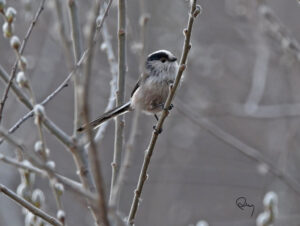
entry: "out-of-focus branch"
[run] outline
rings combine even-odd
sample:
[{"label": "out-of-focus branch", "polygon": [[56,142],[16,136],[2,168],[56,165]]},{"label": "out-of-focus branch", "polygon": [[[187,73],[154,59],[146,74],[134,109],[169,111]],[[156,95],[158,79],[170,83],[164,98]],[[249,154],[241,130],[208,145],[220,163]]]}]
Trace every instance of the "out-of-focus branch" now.
[{"label": "out-of-focus branch", "polygon": [[245,104],[245,111],[249,113],[255,112],[262,97],[265,89],[265,85],[268,72],[269,61],[270,57],[270,51],[265,39],[261,31],[261,23],[259,20],[258,25],[258,27],[256,33],[256,59],[253,73],[252,84],[248,97]]},{"label": "out-of-focus branch", "polygon": [[[13,91],[18,98],[27,108],[32,109],[33,107],[33,106],[30,101],[20,88],[12,81],[11,83],[11,87]],[[10,79],[10,77],[9,75],[4,68],[0,65],[0,76],[2,80],[6,83],[8,83]]]},{"label": "out-of-focus branch", "polygon": [[[124,154],[124,156],[116,182],[116,183],[111,192],[111,197],[109,205],[114,208],[117,208],[119,205],[120,197],[120,193],[122,189],[125,182],[126,176],[128,174],[128,170],[132,161],[133,150],[134,148],[135,138],[137,133],[139,117],[140,113],[140,109],[137,108],[134,113],[133,119],[132,121],[131,130]],[[139,60],[139,71],[141,75],[144,74],[144,64],[146,56],[146,37],[147,23],[150,16],[146,13],[145,4],[145,0],[139,0],[140,8],[140,17],[139,21],[140,27],[140,43],[141,47],[139,50],[140,59]]]},{"label": "out-of-focus branch", "polygon": [[132,161],[132,154],[134,146],[135,140],[136,135],[138,127],[138,121],[140,113],[140,109],[136,109],[134,113],[133,119],[132,126],[128,142],[126,146],[124,159],[123,159],[117,179],[112,191],[111,192],[111,198],[109,204],[109,205],[115,209],[116,208],[117,208],[120,196],[120,193],[123,187],[129,167]]},{"label": "out-of-focus branch", "polygon": [[[33,29],[37,22],[40,15],[44,8],[44,6],[45,0],[42,0],[40,5],[32,21],[26,34],[19,50],[19,53],[21,56],[26,46],[28,40],[31,34]],[[6,87],[0,102],[0,123],[1,123],[3,111],[4,106],[7,99],[9,90],[11,87],[16,74],[17,67],[18,63],[18,59],[17,59],[13,67]]]},{"label": "out-of-focus branch", "polygon": [[[118,89],[116,93],[116,106],[120,106],[124,103],[125,93],[125,86],[126,64],[126,0],[119,0],[118,3]],[[115,133],[114,148],[114,152],[112,166],[112,173],[110,193],[111,195],[114,185],[115,187],[116,180],[118,175],[121,162],[122,151],[123,147],[123,137],[124,123],[125,125],[124,119],[124,115],[115,117]],[[110,194],[110,199],[110,201],[112,197]]]},{"label": "out-of-focus branch", "polygon": [[0,191],[4,194],[18,203],[18,204],[27,209],[35,215],[40,217],[49,223],[56,226],[62,226],[62,225],[56,218],[51,216],[45,212],[40,209],[36,207],[32,204],[26,200],[22,198],[6,187],[4,185],[0,184]]},{"label": "out-of-focus branch", "polygon": [[[80,25],[78,15],[77,3],[76,0],[68,0],[69,11],[71,28],[73,52],[75,63],[79,61],[79,60],[82,55],[82,40],[80,32]],[[76,135],[77,129],[78,128],[79,128],[82,123],[82,111],[81,113],[82,108],[80,105],[79,101],[80,95],[78,90],[81,82],[80,79],[81,79],[80,72],[76,71],[78,72],[73,72],[75,73],[74,80],[74,122],[73,135]]]},{"label": "out-of-focus branch", "polygon": [[73,60],[71,54],[71,43],[69,39],[66,34],[66,29],[64,21],[63,12],[63,6],[62,1],[58,0],[55,0],[55,8],[57,15],[57,20],[59,32],[62,43],[65,53],[67,60],[68,68],[70,69],[72,68]]},{"label": "out-of-focus branch", "polygon": [[24,148],[25,148],[21,143],[11,136],[1,128],[0,129],[0,137],[1,137],[7,141],[9,143],[15,146],[20,152],[24,152]]},{"label": "out-of-focus branch", "polygon": [[144,160],[140,174],[138,182],[137,187],[134,193],[134,196],[129,214],[127,222],[128,224],[133,225],[136,214],[138,207],[139,202],[144,183],[147,178],[147,172],[150,162],[152,154],[158,138],[159,133],[162,129],[163,124],[165,120],[169,113],[170,106],[180,82],[183,72],[186,68],[187,58],[189,51],[191,48],[191,44],[190,42],[194,20],[201,11],[201,6],[196,4],[197,0],[193,0],[191,3],[191,8],[189,14],[188,24],[186,29],[184,29],[185,41],[184,40],[183,51],[181,57],[179,69],[175,80],[173,86],[170,86],[169,94],[165,104],[161,115],[156,125],[151,138],[149,145],[145,154]]},{"label": "out-of-focus branch", "polygon": [[[91,159],[91,167],[95,181],[96,189],[98,197],[98,201],[97,210],[93,210],[95,216],[96,214],[97,225],[101,225],[108,226],[109,224],[107,213],[107,206],[106,208],[104,189],[103,187],[104,185],[102,177],[100,160],[98,156],[97,149],[96,145],[93,138],[92,128],[88,127],[87,132],[89,142],[88,149],[89,147],[89,152],[91,156],[90,161]],[[83,90],[81,98],[81,102],[83,115],[83,120],[85,124],[89,125],[89,91],[91,72],[92,68],[93,56],[93,47],[92,49],[93,42],[93,38],[96,31],[97,26],[96,21],[98,14],[100,10],[100,0],[98,0],[93,7],[91,23],[89,27],[88,47],[90,50],[87,56],[85,67],[85,74],[82,85],[83,86]]]},{"label": "out-of-focus branch", "polygon": [[245,112],[245,105],[238,103],[206,103],[205,106],[200,109],[201,113],[208,116],[214,116],[231,115],[239,117],[247,117],[261,119],[275,118],[286,117],[294,117],[300,115],[300,103],[290,104],[267,105],[258,105],[255,112]]},{"label": "out-of-focus branch", "polygon": [[213,135],[220,139],[253,160],[267,165],[270,172],[282,180],[294,191],[298,194],[300,194],[300,184],[294,179],[285,172],[277,167],[270,161],[261,154],[261,152],[249,146],[236,138],[230,134],[224,131],[216,125],[207,119],[196,115],[190,109],[186,104],[181,101],[180,104],[184,110],[177,109],[180,113],[197,125],[211,133]]},{"label": "out-of-focus branch", "polygon": [[[103,24],[102,32],[103,42],[101,46],[105,50],[110,68],[110,70],[112,78],[110,82],[110,93],[106,107],[104,112],[106,112],[114,107],[115,100],[116,98],[115,94],[117,89],[118,67],[118,64],[116,60],[111,41],[111,38],[107,27],[107,23]],[[99,142],[102,140],[108,124],[108,120],[107,122],[102,123],[97,132],[95,136],[95,141]]]},{"label": "out-of-focus branch", "polygon": [[287,29],[276,16],[272,9],[265,4],[261,4],[258,8],[259,12],[262,16],[264,21],[263,26],[270,35],[280,42],[280,45],[284,51],[286,51],[293,55],[297,61],[300,61],[300,45],[296,38],[292,37],[292,36]]}]

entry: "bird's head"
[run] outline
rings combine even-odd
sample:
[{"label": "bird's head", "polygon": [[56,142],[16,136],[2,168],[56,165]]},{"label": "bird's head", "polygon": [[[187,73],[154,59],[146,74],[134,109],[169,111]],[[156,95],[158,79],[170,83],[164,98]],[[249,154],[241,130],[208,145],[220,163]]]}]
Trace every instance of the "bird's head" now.
[{"label": "bird's head", "polygon": [[157,76],[172,76],[175,78],[178,68],[177,58],[169,51],[165,50],[158,50],[148,55],[145,65],[146,72],[149,74]]}]

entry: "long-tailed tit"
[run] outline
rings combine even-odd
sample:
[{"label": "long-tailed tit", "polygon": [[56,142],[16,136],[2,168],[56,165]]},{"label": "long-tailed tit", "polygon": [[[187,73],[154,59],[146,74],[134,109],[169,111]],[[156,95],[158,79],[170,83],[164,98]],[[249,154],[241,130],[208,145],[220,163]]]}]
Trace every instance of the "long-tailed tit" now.
[{"label": "long-tailed tit", "polygon": [[[154,114],[157,119],[156,113],[162,111],[169,92],[169,85],[174,82],[178,69],[177,58],[170,52],[166,50],[159,50],[148,55],[145,65],[144,72],[136,84],[131,94],[131,98],[128,102],[105,113],[95,120],[89,123],[89,126],[96,128],[102,124],[105,121],[117,116],[133,110],[137,108],[144,112],[148,114]],[[87,125],[84,125],[77,130],[82,131],[86,129]]]}]

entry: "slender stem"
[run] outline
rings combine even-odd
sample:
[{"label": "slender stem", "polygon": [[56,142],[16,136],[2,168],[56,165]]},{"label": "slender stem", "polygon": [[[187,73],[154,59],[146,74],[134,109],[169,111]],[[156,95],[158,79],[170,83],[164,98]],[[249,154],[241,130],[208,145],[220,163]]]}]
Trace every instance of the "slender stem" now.
[{"label": "slender stem", "polygon": [[[100,224],[105,226],[109,225],[107,214],[107,209],[105,201],[105,197],[103,185],[104,185],[102,177],[100,160],[98,154],[96,145],[94,141],[93,136],[92,129],[88,127],[87,134],[89,142],[89,152],[91,155],[91,166],[93,174],[95,181],[98,198],[98,210],[93,210],[94,214],[96,217],[96,224],[98,225]],[[97,25],[96,22],[97,17],[100,10],[100,1],[98,0],[93,7],[92,17],[90,27],[88,41],[88,45],[90,50],[87,56],[85,68],[85,74],[82,85],[83,89],[81,99],[80,97],[83,115],[83,120],[88,126],[89,118],[89,91],[91,72],[92,68],[93,50],[94,49],[90,47],[93,45],[93,38],[96,32]]]},{"label": "slender stem", "polygon": [[[69,11],[70,17],[71,30],[72,36],[73,52],[75,63],[79,61],[80,57],[81,55],[82,57],[82,40],[80,32],[80,25],[78,15],[77,3],[76,0],[68,0]],[[74,78],[74,118],[73,135],[76,135],[77,131],[77,127],[78,129],[82,123],[82,116],[81,107],[79,104],[79,95],[78,91],[80,84],[80,72],[76,72]]]},{"label": "slender stem", "polygon": [[[120,106],[124,104],[125,90],[125,86],[126,64],[126,0],[119,0],[118,11],[118,69],[119,67],[118,74],[118,89],[116,93],[116,106]],[[112,166],[112,173],[110,193],[110,201],[112,198],[112,192],[119,172],[119,168],[121,163],[121,158],[123,146],[123,140],[124,120],[124,116],[122,115],[115,118],[115,133],[114,148],[114,152]]]},{"label": "slender stem", "polygon": [[71,69],[72,67],[73,61],[71,53],[71,43],[69,39],[66,34],[66,29],[64,21],[63,12],[63,5],[61,0],[55,0],[55,8],[57,15],[57,20],[60,37],[65,53],[67,60],[68,68]]},{"label": "slender stem", "polygon": [[175,95],[176,91],[181,79],[183,72],[186,67],[187,57],[191,46],[190,42],[193,24],[195,18],[200,12],[200,6],[196,6],[197,0],[192,0],[188,23],[187,28],[188,29],[184,29],[185,39],[183,47],[183,50],[180,62],[180,66],[174,83],[170,88],[169,94],[168,96],[161,116],[155,127],[156,128],[153,132],[149,145],[145,154],[144,160],[140,174],[138,182],[137,187],[134,193],[134,196],[129,214],[127,224],[133,225],[137,210],[144,183],[147,178],[147,172],[154,149],[159,134],[160,133],[156,131],[161,131],[164,122],[169,113],[169,109],[172,101]]},{"label": "slender stem", "polygon": [[[107,27],[107,23],[103,24],[102,32],[103,42],[105,46],[105,50],[110,68],[111,75],[112,77],[110,83],[110,93],[106,107],[104,112],[111,110],[114,106],[115,101],[116,97],[115,95],[117,88],[118,68],[118,64],[116,60],[111,41],[111,38]],[[109,121],[105,121],[107,122],[102,123],[97,131],[94,140],[100,143],[103,138]]]},{"label": "slender stem", "polygon": [[120,197],[120,193],[123,187],[126,177],[127,173],[128,175],[128,170],[132,161],[133,152],[136,134],[137,133],[138,123],[140,113],[140,109],[136,109],[134,113],[131,130],[128,142],[126,146],[125,152],[124,159],[122,162],[118,176],[114,188],[113,186],[112,197],[109,204],[112,208],[117,208],[119,201]]},{"label": "slender stem", "polygon": [[[59,87],[43,100],[40,104],[44,106],[52,99],[64,88],[68,86],[67,82],[68,82],[69,79],[67,78]],[[16,122],[8,131],[9,133],[13,133],[14,132],[28,119],[34,115],[34,113],[32,109],[31,111],[30,111]]]},{"label": "slender stem", "polygon": [[[21,56],[26,46],[28,40],[31,34],[33,29],[37,22],[40,15],[44,8],[44,6],[45,0],[42,0],[40,5],[28,29],[20,48],[19,53]],[[0,123],[1,123],[3,111],[4,106],[8,96],[9,89],[11,88],[12,84],[13,81],[16,75],[17,66],[18,64],[18,60],[15,61],[17,62],[15,62],[11,72],[10,77],[4,92],[0,103]]]},{"label": "slender stem", "polygon": [[0,192],[1,192],[18,203],[18,204],[27,209],[35,215],[40,217],[49,223],[56,226],[62,226],[62,225],[56,218],[49,215],[47,213],[36,207],[26,200],[22,198],[12,191],[6,187],[4,185],[0,184]]}]

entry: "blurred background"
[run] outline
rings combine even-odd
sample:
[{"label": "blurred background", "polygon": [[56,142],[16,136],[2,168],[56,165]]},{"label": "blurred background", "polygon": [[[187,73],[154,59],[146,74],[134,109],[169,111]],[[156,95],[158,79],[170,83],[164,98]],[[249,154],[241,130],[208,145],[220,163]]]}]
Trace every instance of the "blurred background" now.
[{"label": "blurred background", "polygon": [[[192,37],[192,46],[183,83],[175,98],[174,107],[164,125],[163,133],[159,137],[150,165],[149,178],[144,187],[136,221],[136,226],[195,225],[203,219],[211,226],[256,226],[256,218],[264,210],[263,199],[267,191],[274,191],[278,197],[278,214],[273,225],[300,226],[299,154],[300,122],[300,85],[299,68],[300,53],[297,42],[300,38],[299,22],[300,16],[300,6],[296,0],[283,1],[279,0],[268,1],[262,6],[262,1],[238,0],[200,0],[203,11],[195,22]],[[28,75],[38,102],[43,100],[68,76],[68,67],[58,30],[58,22],[54,1],[48,0],[24,52],[28,60]],[[143,10],[150,15],[146,31],[146,54],[159,49],[168,49],[180,58],[184,39],[182,32],[187,23],[189,2],[182,0],[146,1]],[[121,197],[120,209],[124,214],[128,214],[146,148],[149,142],[155,121],[154,117],[141,115],[133,158]],[[102,41],[101,37],[96,46],[90,91],[90,107],[92,119],[104,112],[109,96],[111,75],[106,53],[100,49]],[[139,76],[139,55],[135,49],[140,40],[140,26],[141,6],[138,0],[127,1],[127,56],[126,99],[130,97],[130,92]],[[73,87],[71,83],[45,106],[47,116],[69,134],[73,133]],[[73,158],[51,134],[46,131],[46,142],[51,152],[50,158],[55,161],[57,172],[78,181]],[[92,225],[92,219],[82,200],[69,192],[65,192],[63,199],[68,225]],[[34,0],[7,0],[7,5],[12,6],[17,10],[17,19],[15,23],[15,32],[20,38],[24,37],[40,1]],[[114,135],[113,119],[109,124],[103,141],[98,143],[107,197],[109,193]],[[19,206],[1,194],[0,199],[0,226],[24,226],[24,217]],[[10,93],[3,114],[2,127],[8,129],[29,110],[16,99],[14,94]],[[31,117],[14,134],[30,151],[38,139],[37,131]],[[0,162],[0,182],[15,191],[20,183],[20,176],[15,167]],[[7,39],[0,35],[0,63],[9,73],[15,60],[15,55]],[[46,210],[54,216],[56,209],[55,202],[48,181],[37,176],[35,186],[43,190],[46,196]],[[113,48],[117,54],[117,9],[115,1],[107,18],[107,28],[112,38]],[[80,22],[84,39],[92,1],[78,1]],[[247,203],[256,206],[251,217],[252,208],[241,209],[235,204],[238,197],[246,197]],[[5,142],[0,145],[0,153],[14,157],[14,148]],[[133,114],[126,114],[125,144],[128,140]],[[63,17],[68,21],[67,1],[62,1]],[[6,85],[0,81],[1,97]],[[1,27],[4,21],[0,18]]]}]

